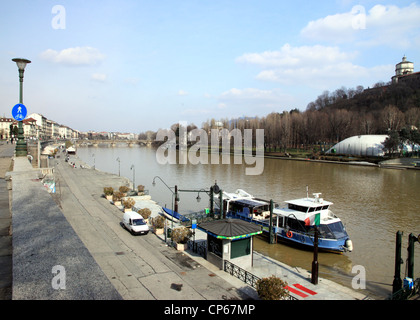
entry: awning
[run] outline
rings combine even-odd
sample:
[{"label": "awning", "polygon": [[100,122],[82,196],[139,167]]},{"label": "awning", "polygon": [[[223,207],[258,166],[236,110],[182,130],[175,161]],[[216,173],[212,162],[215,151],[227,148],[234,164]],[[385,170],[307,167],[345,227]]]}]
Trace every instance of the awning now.
[{"label": "awning", "polygon": [[242,205],[243,206],[254,207],[256,207],[268,205],[270,204],[267,202],[260,201],[256,200],[242,199],[236,200],[234,199],[233,203],[238,203]]}]

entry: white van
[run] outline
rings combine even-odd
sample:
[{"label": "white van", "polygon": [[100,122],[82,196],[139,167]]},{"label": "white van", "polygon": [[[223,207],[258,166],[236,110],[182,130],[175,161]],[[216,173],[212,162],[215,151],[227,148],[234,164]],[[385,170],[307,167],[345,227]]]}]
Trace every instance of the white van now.
[{"label": "white van", "polygon": [[144,220],[142,216],[136,212],[132,211],[124,212],[122,224],[124,228],[131,232],[133,235],[138,234],[146,234],[149,232],[149,228],[147,224]]}]

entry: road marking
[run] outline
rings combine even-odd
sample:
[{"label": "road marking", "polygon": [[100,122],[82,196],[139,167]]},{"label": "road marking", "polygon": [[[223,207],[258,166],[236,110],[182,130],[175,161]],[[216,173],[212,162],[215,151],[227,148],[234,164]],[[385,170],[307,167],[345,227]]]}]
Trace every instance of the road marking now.
[{"label": "road marking", "polygon": [[299,284],[294,284],[292,285],[307,293],[311,295],[314,295],[318,293],[316,292],[315,292]]},{"label": "road marking", "polygon": [[289,286],[286,286],[287,289],[291,292],[304,298],[308,296],[309,295],[307,295],[304,293]]}]

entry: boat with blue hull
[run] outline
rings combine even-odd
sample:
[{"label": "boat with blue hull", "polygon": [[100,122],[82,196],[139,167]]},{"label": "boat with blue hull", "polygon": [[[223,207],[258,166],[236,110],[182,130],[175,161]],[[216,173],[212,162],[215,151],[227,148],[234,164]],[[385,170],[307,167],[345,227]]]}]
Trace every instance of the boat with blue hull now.
[{"label": "boat with blue hull", "polygon": [[[273,209],[272,224],[273,233],[279,241],[302,246],[313,249],[315,232],[318,231],[318,249],[322,251],[338,253],[349,252],[353,250],[353,245],[342,222],[330,209],[332,202],[326,201],[320,197],[321,193],[315,193],[313,199],[309,197],[287,201],[285,207],[281,208],[276,203]],[[224,211],[226,212],[226,217],[245,220],[262,226],[265,233],[269,233],[270,219],[270,201],[257,198],[238,188],[235,193],[231,193],[223,192]]]}]

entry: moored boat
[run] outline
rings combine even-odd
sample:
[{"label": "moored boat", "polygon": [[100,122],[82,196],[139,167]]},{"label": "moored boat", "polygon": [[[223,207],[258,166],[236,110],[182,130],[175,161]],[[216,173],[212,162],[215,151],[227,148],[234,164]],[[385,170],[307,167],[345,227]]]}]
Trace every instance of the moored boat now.
[{"label": "moored boat", "polygon": [[[315,193],[313,198],[308,197],[294,200],[285,201],[286,206],[281,208],[276,204],[273,209],[272,224],[273,231],[278,240],[286,242],[290,244],[295,244],[310,248],[314,246],[314,240],[315,232],[318,231],[318,250],[338,253],[349,252],[353,250],[353,245],[342,222],[330,209],[332,202],[326,201],[320,197],[321,193]],[[270,224],[270,201],[257,198],[239,188],[235,193],[231,193],[223,192],[224,210],[226,210],[226,217],[231,218],[242,219],[262,226],[264,232],[268,232]]]}]

